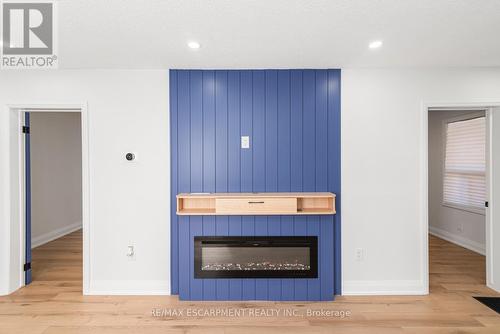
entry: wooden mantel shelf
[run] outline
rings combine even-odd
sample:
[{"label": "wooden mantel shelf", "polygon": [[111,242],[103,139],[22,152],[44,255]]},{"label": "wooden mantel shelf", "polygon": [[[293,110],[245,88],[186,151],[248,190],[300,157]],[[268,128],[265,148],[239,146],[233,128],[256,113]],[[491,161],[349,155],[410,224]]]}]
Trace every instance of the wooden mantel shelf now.
[{"label": "wooden mantel shelf", "polygon": [[277,193],[265,192],[260,193],[182,193],[177,195],[177,214],[180,215],[330,215],[335,214],[335,194],[327,192],[281,192]]}]

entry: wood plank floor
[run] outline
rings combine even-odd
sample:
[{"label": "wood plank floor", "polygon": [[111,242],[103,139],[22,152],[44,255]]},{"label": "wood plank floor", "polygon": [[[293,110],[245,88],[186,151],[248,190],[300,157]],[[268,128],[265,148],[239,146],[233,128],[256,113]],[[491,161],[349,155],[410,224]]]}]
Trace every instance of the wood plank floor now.
[{"label": "wood plank floor", "polygon": [[[254,333],[487,333],[500,333],[500,316],[473,299],[473,295],[496,296],[495,292],[485,287],[485,261],[484,257],[435,237],[430,236],[430,270],[431,294],[427,296],[402,296],[338,297],[335,302],[321,303],[225,302],[181,302],[174,296],[82,296],[82,275],[81,230],[37,248],[33,252],[33,283],[8,296],[0,297],[0,333],[42,333],[46,334],[65,333],[128,333],[235,333],[239,334]],[[240,316],[229,316],[198,314],[187,314],[188,310],[196,311],[227,310],[245,310]],[[326,314],[307,314],[307,310],[350,311],[350,316],[342,318]],[[281,312],[268,317],[256,314],[265,311]],[[164,312],[161,317],[152,315],[154,309]],[[169,314],[173,310],[182,311],[183,315]],[[296,312],[296,315],[284,315],[285,311]]]}]

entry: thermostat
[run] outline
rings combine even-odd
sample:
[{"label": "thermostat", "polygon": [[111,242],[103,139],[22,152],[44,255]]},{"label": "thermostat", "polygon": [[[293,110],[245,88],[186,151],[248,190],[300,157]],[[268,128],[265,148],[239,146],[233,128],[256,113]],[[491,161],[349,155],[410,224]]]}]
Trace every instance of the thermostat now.
[{"label": "thermostat", "polygon": [[125,157],[127,161],[131,161],[135,160],[135,154],[133,153],[126,153]]}]

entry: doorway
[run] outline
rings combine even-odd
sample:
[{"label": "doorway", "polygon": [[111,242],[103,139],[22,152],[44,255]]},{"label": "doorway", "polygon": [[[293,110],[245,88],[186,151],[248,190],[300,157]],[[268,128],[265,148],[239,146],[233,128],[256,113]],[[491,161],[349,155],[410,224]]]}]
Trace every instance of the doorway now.
[{"label": "doorway", "polygon": [[[82,269],[81,251],[82,210],[82,153],[81,112],[47,110],[43,112],[37,111],[25,111],[23,129],[25,148],[25,253],[24,269],[26,286],[34,280],[49,281],[82,280]],[[68,239],[70,234],[72,242],[64,243],[62,239]],[[70,270],[72,275],[66,275]]]},{"label": "doorway", "polygon": [[[456,255],[455,260],[459,261],[468,255],[477,257],[472,266],[482,262],[483,264],[473,270],[482,271],[481,275],[472,278],[483,286],[500,292],[500,268],[499,264],[500,236],[500,224],[495,223],[500,208],[494,199],[500,197],[500,103],[484,104],[474,103],[453,105],[433,104],[423,104],[423,136],[422,144],[424,176],[422,180],[423,195],[422,250],[426,264],[423,279],[426,285],[432,287],[430,271],[433,259],[430,253],[443,246],[452,248],[449,253],[457,249],[466,253]],[[460,160],[477,159],[477,155],[473,157],[464,152],[456,152],[458,143],[473,132],[460,133],[460,127],[467,125],[472,129],[472,125],[483,127],[483,132],[474,139],[469,138],[466,142],[482,138],[483,168],[470,170],[460,167]],[[451,220],[443,212],[443,207],[455,210]],[[447,134],[451,137],[448,143],[449,162],[446,166],[446,154]],[[469,214],[468,219],[464,221],[464,213]],[[432,124],[433,119],[439,119],[437,124]],[[469,190],[465,196],[461,190]],[[438,257],[438,263],[444,260]],[[436,218],[441,221],[436,224]],[[452,271],[459,271],[456,267]],[[443,223],[446,217],[447,222]],[[441,190],[436,192],[436,188]]]},{"label": "doorway", "polygon": [[30,266],[26,260],[27,247],[26,238],[26,177],[25,162],[26,136],[23,132],[26,113],[56,113],[61,112],[80,113],[81,129],[81,191],[82,195],[81,204],[82,212],[81,216],[82,220],[82,244],[80,248],[83,252],[83,284],[83,295],[88,294],[90,290],[90,222],[90,184],[89,137],[88,133],[89,125],[88,109],[86,103],[78,104],[13,104],[7,105],[11,130],[9,155],[11,176],[10,189],[11,196],[10,207],[12,226],[10,230],[11,252],[9,259],[9,271],[12,275],[12,284],[9,290],[13,291],[25,285],[25,269]]},{"label": "doorway", "polygon": [[443,284],[466,282],[486,286],[486,210],[485,205],[487,196],[486,185],[486,145],[487,139],[486,110],[457,109],[453,110],[436,110],[430,109],[428,119],[428,174],[429,238],[430,292],[443,290]]}]

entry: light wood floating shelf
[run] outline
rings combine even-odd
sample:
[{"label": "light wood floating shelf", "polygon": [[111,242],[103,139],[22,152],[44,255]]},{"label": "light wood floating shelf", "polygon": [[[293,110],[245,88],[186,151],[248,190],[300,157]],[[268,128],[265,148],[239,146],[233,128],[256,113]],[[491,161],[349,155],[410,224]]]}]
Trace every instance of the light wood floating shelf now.
[{"label": "light wood floating shelf", "polygon": [[177,214],[180,215],[331,215],[336,213],[335,208],[335,194],[327,192],[296,192],[266,193],[182,193],[177,195]]}]

